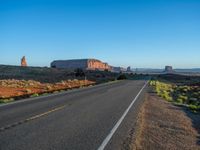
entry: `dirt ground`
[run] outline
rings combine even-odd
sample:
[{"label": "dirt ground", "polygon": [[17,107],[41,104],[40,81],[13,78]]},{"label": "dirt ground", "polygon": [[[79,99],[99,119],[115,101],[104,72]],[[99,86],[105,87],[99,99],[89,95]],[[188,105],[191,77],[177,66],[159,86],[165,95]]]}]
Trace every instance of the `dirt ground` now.
[{"label": "dirt ground", "polygon": [[200,150],[200,114],[194,114],[189,110],[180,106],[176,106],[171,103],[165,101],[153,93],[151,93],[146,95],[146,100],[139,114],[139,117],[137,123],[138,128],[135,139],[132,146],[134,150]]},{"label": "dirt ground", "polygon": [[56,91],[61,90],[65,90],[74,88],[78,88],[83,86],[87,86],[95,84],[95,82],[86,80],[68,80],[55,83],[42,83],[38,81],[28,80],[19,80],[9,79],[7,80],[0,80],[0,99],[4,99],[8,98],[17,97],[28,95],[37,94],[47,93]]}]

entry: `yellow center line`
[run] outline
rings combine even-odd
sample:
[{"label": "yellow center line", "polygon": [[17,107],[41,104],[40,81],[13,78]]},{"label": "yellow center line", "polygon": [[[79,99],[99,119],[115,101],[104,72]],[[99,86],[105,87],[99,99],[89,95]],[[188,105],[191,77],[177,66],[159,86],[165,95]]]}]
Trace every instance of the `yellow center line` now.
[{"label": "yellow center line", "polygon": [[56,111],[63,109],[66,105],[65,105],[58,107],[43,113],[33,116],[24,120],[28,121],[33,120],[44,116]]},{"label": "yellow center line", "polygon": [[13,124],[8,125],[4,127],[2,127],[0,128],[0,132],[11,128],[26,122],[40,118],[54,112],[62,109],[67,106],[65,105],[58,107],[50,110],[46,112],[33,116],[21,121],[13,123]]}]

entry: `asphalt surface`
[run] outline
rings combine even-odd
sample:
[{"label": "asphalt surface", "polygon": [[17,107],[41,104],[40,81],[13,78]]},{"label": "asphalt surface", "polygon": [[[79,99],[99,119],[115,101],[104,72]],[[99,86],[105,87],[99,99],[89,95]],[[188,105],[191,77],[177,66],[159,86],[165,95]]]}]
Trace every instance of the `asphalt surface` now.
[{"label": "asphalt surface", "polygon": [[[34,98],[19,102],[2,106],[0,106],[0,150],[93,150],[98,149],[118,121],[145,84],[146,80],[129,80],[127,81],[122,81],[114,83],[95,86],[78,90],[71,91],[49,96]],[[138,110],[144,98],[145,89],[144,89],[112,137],[104,149],[122,149],[126,142],[126,138],[135,122]]]}]

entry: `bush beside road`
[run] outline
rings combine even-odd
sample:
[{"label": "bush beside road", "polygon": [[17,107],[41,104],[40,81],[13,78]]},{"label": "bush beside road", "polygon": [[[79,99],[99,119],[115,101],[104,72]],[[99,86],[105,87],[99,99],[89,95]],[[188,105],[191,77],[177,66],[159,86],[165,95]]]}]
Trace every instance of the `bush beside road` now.
[{"label": "bush beside road", "polygon": [[165,81],[156,80],[152,80],[151,82],[150,80],[150,85],[154,87],[155,92],[161,97],[168,101],[178,104],[181,104],[189,108],[194,112],[196,112],[200,111],[200,86],[198,85],[192,85],[178,84]]}]

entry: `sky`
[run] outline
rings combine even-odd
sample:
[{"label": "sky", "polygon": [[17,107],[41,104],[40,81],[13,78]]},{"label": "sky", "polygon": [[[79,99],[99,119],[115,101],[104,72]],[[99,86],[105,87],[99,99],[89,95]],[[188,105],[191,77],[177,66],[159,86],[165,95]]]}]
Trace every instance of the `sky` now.
[{"label": "sky", "polygon": [[133,68],[164,68],[165,65],[171,65],[175,68],[200,68],[200,0],[64,0],[0,0],[0,64],[16,65],[20,65],[20,58],[25,55],[29,66],[50,66],[50,62],[54,60],[60,60],[86,58],[95,58],[107,62],[111,65],[125,67],[130,66]]}]

